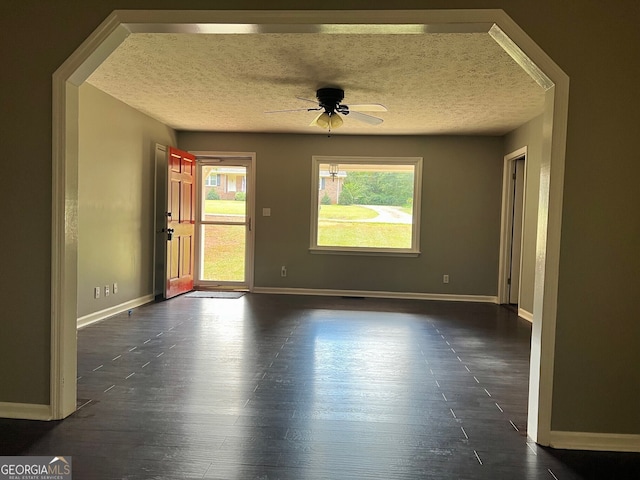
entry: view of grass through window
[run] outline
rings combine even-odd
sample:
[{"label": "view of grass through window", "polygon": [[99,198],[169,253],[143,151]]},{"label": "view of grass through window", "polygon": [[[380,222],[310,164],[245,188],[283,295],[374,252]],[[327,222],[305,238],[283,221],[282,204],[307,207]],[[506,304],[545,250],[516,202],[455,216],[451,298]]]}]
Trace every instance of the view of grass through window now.
[{"label": "view of grass through window", "polygon": [[[336,163],[318,162],[318,187],[317,216],[313,214],[312,222],[317,222],[317,235],[315,247],[326,248],[360,248],[370,250],[415,250],[415,233],[417,218],[414,213],[416,175],[420,172],[418,160],[367,161],[337,159]],[[201,264],[200,279],[210,281],[243,282],[245,278],[247,208],[246,203],[246,170],[244,166],[205,166],[202,171]]]},{"label": "view of grass through window", "polygon": [[410,164],[319,163],[318,193],[317,247],[348,247],[394,249],[412,249],[414,184],[415,166]]}]

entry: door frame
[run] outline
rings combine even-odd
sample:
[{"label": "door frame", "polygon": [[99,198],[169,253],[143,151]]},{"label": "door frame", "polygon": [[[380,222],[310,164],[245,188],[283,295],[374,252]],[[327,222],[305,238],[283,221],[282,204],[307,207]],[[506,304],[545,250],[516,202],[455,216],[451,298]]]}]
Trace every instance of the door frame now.
[{"label": "door frame", "polygon": [[[196,157],[196,181],[197,185],[196,194],[196,253],[195,257],[196,263],[194,274],[194,285],[207,288],[218,287],[222,289],[229,288],[245,288],[253,292],[254,284],[255,233],[255,220],[256,152],[198,151],[188,151]],[[201,178],[203,164],[215,164],[215,159],[239,160],[248,161],[246,188],[247,192],[246,201],[246,212],[248,219],[248,229],[246,237],[245,254],[245,282],[241,284],[236,282],[216,282],[200,280],[201,254],[200,244],[202,236],[201,232],[202,218],[202,188]]]},{"label": "door frame", "polygon": [[[503,172],[501,226],[500,241],[499,267],[498,286],[498,302],[501,304],[509,304],[509,283],[511,260],[512,229],[513,223],[512,213],[513,207],[513,186],[514,182],[512,175],[514,170],[515,162],[520,159],[524,158],[525,164],[523,202],[523,224],[522,228],[524,232],[524,211],[526,211],[526,204],[527,198],[526,194],[527,176],[528,170],[527,165],[527,145],[504,156]],[[521,238],[520,270],[519,275],[522,276],[522,248],[524,244],[524,236],[522,233]],[[518,305],[520,302],[520,290],[518,293]]]},{"label": "door frame", "polygon": [[164,293],[166,254],[166,245],[164,228],[166,219],[165,215],[166,209],[166,199],[167,193],[165,188],[167,173],[167,164],[168,146],[156,143],[154,153],[154,231],[154,247],[153,245],[154,257],[152,275],[154,290],[154,297],[158,299],[162,298]]},{"label": "door frame", "polygon": [[336,25],[362,33],[379,31],[382,24],[391,29],[394,25],[419,25],[440,31],[486,31],[545,91],[537,226],[536,267],[530,369],[527,435],[538,443],[549,446],[552,441],[551,418],[552,414],[555,346],[562,217],[562,207],[569,99],[569,77],[519,25],[502,9],[461,9],[457,10],[378,10],[274,11],[202,10],[198,11],[116,10],[108,16],[52,75],[52,232],[50,344],[50,396],[48,419],[62,419],[76,410],[77,332],[77,289],[78,133],[78,89],[97,67],[132,33],[174,32],[243,33],[277,28],[284,31],[302,31]]}]

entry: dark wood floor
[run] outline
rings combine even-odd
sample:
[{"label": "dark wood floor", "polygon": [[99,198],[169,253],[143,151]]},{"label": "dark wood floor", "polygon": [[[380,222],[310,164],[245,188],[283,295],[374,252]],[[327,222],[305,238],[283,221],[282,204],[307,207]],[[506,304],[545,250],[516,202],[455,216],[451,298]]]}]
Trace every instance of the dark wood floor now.
[{"label": "dark wood floor", "polygon": [[525,436],[530,325],[510,311],[495,305],[417,301],[264,295],[247,295],[238,299],[181,298],[149,305],[79,331],[78,376],[79,411],[60,423],[0,420],[0,455],[72,455],[75,479],[381,479],[640,479],[640,455],[556,451],[538,447]]}]

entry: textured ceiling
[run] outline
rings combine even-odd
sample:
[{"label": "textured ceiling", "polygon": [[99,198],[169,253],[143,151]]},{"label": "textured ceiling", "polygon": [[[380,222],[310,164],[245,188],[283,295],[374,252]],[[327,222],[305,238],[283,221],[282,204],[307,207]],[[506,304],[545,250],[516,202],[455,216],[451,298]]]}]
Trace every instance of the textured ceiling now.
[{"label": "textured ceiling", "polygon": [[466,134],[503,135],[543,112],[544,92],[487,33],[389,34],[335,34],[299,33],[224,35],[135,33],[130,35],[90,77],[88,82],[112,96],[178,130],[204,130],[208,131],[326,133],[321,128],[308,126],[318,112],[263,113],[274,110],[314,107],[296,97],[314,99],[317,87],[335,86],[345,89],[345,104],[380,103],[388,108],[387,112],[372,114],[384,119],[383,125],[371,126],[348,117],[336,134]]}]

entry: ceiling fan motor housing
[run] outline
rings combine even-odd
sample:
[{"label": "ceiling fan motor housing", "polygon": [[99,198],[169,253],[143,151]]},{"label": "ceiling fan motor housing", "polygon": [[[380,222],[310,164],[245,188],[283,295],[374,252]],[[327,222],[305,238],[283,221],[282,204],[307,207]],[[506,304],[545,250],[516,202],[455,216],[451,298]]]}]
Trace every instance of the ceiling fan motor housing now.
[{"label": "ceiling fan motor housing", "polygon": [[330,114],[335,113],[336,110],[344,114],[348,114],[348,107],[340,104],[344,97],[344,90],[336,88],[322,88],[317,90],[316,96],[319,102],[319,105],[324,108],[326,112]]}]

